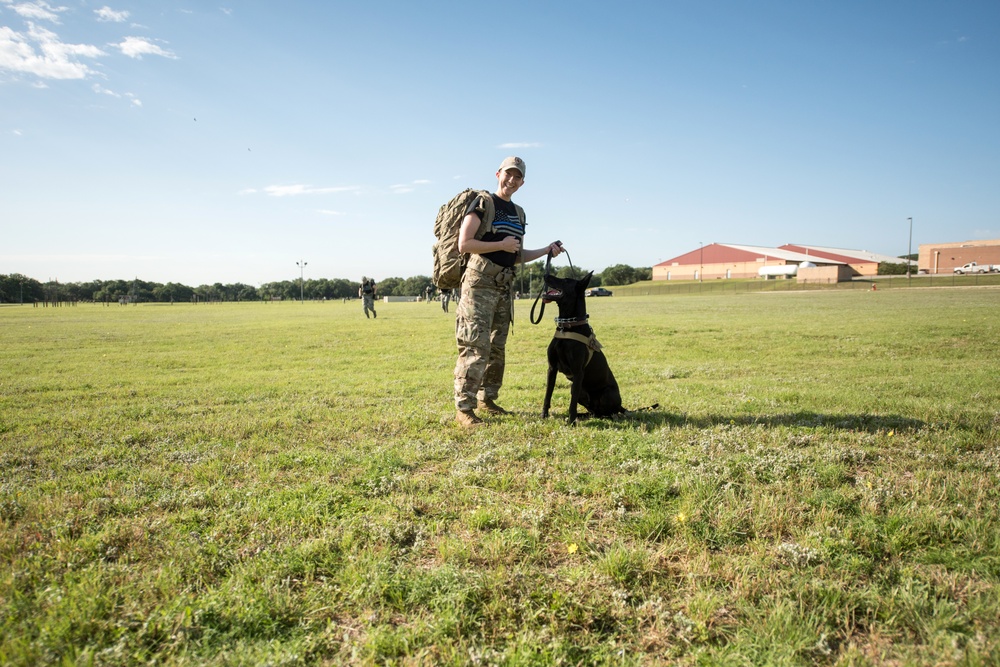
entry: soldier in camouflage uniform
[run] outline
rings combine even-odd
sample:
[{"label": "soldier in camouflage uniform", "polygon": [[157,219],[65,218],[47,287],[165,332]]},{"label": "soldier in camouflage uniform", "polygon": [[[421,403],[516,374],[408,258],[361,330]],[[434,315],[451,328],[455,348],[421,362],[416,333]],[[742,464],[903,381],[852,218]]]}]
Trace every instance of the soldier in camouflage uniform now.
[{"label": "soldier in camouflage uniform", "polygon": [[477,407],[492,414],[507,414],[496,402],[505,370],[505,346],[512,314],[512,294],[517,262],[533,261],[550,253],[556,257],[564,249],[556,242],[539,249],[529,250],[521,248],[526,224],[511,198],[524,182],[525,164],[520,157],[508,157],[501,164],[496,174],[498,183],[496,191],[491,195],[495,214],[491,227],[479,240],[475,239],[485,208],[480,197],[473,201],[462,223],[458,243],[460,252],[470,256],[463,278],[456,319],[456,338],[459,352],[455,372],[455,389],[456,421],[463,426],[472,427],[482,423],[482,419],[474,413]]},{"label": "soldier in camouflage uniform", "polygon": [[376,293],[376,282],[372,279],[363,276],[362,281],[359,287],[359,296],[363,301],[363,308],[366,318],[371,318],[368,314],[370,309],[373,317],[377,318],[377,314],[374,307],[374,300]]}]

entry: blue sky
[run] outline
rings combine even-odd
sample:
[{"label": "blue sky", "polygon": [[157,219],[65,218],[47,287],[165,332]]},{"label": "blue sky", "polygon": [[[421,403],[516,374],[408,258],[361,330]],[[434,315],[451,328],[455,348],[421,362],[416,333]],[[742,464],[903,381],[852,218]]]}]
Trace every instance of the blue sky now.
[{"label": "blue sky", "polygon": [[646,267],[712,242],[755,245],[808,244],[904,254],[913,217],[913,252],[919,244],[1000,237],[1000,2],[990,1],[760,1],[392,2],[110,2],[0,0],[0,271],[65,282],[135,277],[156,282],[259,284],[299,277],[298,260],[307,261],[306,278],[346,278],[430,275],[433,222],[438,206],[464,187],[494,188],[496,168],[505,155],[519,154],[527,163],[526,183],[515,198],[528,212],[528,248],[562,239],[576,265],[598,270],[620,263]]}]

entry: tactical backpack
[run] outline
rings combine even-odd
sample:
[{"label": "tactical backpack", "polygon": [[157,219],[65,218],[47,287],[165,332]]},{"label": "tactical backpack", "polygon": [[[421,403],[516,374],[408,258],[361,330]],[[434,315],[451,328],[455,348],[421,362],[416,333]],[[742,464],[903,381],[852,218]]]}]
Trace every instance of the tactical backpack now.
[{"label": "tactical backpack", "polygon": [[[495,209],[490,191],[467,188],[439,208],[434,229],[436,241],[432,248],[433,258],[433,268],[432,283],[441,290],[448,290],[460,287],[463,274],[468,256],[459,252],[458,244],[461,225],[467,213],[470,203],[478,197],[482,198],[483,206],[481,223],[474,237],[477,241],[493,228]],[[526,223],[523,209],[515,204],[521,223]]]}]

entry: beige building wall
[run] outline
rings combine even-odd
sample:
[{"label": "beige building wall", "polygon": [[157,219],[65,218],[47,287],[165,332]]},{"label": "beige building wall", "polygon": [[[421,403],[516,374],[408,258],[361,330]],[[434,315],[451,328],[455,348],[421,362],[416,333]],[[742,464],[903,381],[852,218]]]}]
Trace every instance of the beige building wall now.
[{"label": "beige building wall", "polygon": [[848,265],[853,271],[853,276],[869,277],[878,275],[879,262],[852,262]]},{"label": "beige building wall", "polygon": [[786,264],[785,260],[766,260],[762,258],[754,261],[720,263],[699,265],[683,264],[676,263],[669,265],[656,265],[652,267],[652,277],[653,281],[662,280],[699,280],[731,279],[759,278],[758,269],[762,266],[782,266]]},{"label": "beige building wall", "polygon": [[959,267],[967,263],[974,261],[980,264],[1000,264],[1000,239],[994,240],[970,241],[955,243],[921,244],[918,251],[918,271],[922,273],[936,274],[940,273],[952,274],[955,267]]},{"label": "beige building wall", "polygon": [[797,283],[815,283],[828,284],[840,282],[847,282],[851,281],[854,274],[851,266],[843,265],[830,265],[828,266],[804,267],[799,267],[796,277]]}]

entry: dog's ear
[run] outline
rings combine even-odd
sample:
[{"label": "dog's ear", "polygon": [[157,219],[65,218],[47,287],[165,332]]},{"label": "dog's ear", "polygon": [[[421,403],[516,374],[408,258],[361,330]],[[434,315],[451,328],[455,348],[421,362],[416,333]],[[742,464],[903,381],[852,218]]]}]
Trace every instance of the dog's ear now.
[{"label": "dog's ear", "polygon": [[585,289],[588,286],[593,275],[593,270],[580,281],[579,286],[581,289]]}]

